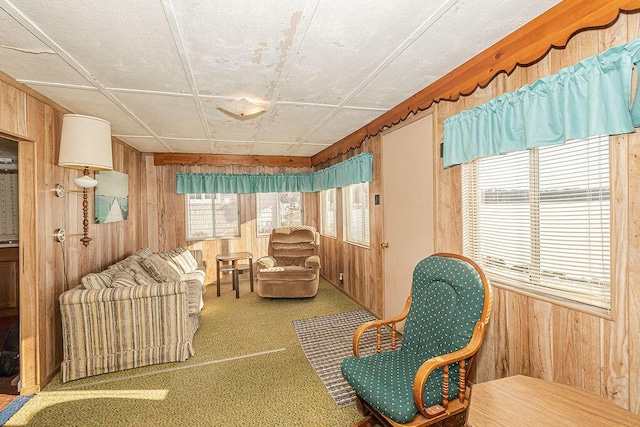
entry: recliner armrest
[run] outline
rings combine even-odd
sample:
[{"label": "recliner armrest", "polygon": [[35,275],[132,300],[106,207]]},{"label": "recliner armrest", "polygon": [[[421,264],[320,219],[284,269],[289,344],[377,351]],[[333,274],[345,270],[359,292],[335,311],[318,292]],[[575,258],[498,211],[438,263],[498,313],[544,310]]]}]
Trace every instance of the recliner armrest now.
[{"label": "recliner armrest", "polygon": [[260,258],[255,262],[257,270],[263,269],[267,269],[275,266],[276,264],[276,260],[272,257],[268,256],[264,256]]},{"label": "recliner armrest", "polygon": [[315,255],[312,255],[305,260],[305,267],[310,268],[320,268],[320,260],[319,256]]}]

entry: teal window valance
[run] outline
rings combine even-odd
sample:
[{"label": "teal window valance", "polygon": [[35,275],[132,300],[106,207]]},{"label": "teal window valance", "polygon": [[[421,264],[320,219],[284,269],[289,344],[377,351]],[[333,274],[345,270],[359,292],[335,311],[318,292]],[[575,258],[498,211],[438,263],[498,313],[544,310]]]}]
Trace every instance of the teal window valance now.
[{"label": "teal window valance", "polygon": [[631,101],[631,83],[633,67],[640,61],[640,37],[626,44],[609,49],[601,54],[590,57],[576,64],[510,93],[506,93],[482,105],[444,120],[444,167],[471,161],[477,158],[524,150],[547,145],[562,144],[569,139],[584,139],[591,136],[620,134],[634,132],[636,127],[640,125],[640,97],[636,95],[632,106]]},{"label": "teal window valance", "polygon": [[319,171],[308,173],[260,174],[231,174],[209,173],[177,173],[177,194],[214,193],[237,193],[242,194],[280,192],[312,192],[345,186],[357,183],[373,181],[373,153],[362,153],[347,160]]}]

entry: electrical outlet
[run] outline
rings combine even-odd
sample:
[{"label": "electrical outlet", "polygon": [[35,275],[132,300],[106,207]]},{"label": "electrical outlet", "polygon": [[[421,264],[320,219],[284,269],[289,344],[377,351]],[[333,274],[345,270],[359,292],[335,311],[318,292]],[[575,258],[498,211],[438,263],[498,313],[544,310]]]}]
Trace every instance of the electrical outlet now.
[{"label": "electrical outlet", "polygon": [[343,273],[340,273],[339,276],[339,280],[340,284],[344,284],[344,277]]}]

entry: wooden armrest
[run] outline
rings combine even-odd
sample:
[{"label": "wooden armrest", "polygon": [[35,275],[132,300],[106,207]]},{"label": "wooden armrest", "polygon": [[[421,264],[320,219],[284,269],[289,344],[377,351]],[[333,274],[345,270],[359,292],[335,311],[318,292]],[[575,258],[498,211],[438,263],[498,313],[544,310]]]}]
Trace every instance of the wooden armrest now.
[{"label": "wooden armrest", "polygon": [[[486,323],[480,321],[476,323],[472,337],[468,345],[461,349],[451,353],[435,357],[428,360],[423,363],[418,370],[414,379],[414,401],[416,406],[423,415],[430,418],[435,415],[428,412],[424,405],[424,390],[427,379],[432,372],[437,368],[447,366],[453,363],[460,362],[474,356],[478,351],[483,341]],[[447,397],[443,397],[443,406],[445,410],[448,403],[448,394]],[[461,373],[460,387],[465,380],[463,371]],[[463,390],[459,394],[462,403],[464,397]],[[448,390],[448,381],[442,386]],[[445,368],[447,377],[449,369]]]},{"label": "wooden armrest", "polygon": [[359,357],[359,342],[362,336],[367,330],[375,327],[378,328],[382,326],[392,325],[405,319],[406,319],[411,303],[411,295],[407,299],[405,306],[401,314],[394,317],[366,322],[359,326],[356,330],[354,334],[353,341],[353,352],[356,357]]}]

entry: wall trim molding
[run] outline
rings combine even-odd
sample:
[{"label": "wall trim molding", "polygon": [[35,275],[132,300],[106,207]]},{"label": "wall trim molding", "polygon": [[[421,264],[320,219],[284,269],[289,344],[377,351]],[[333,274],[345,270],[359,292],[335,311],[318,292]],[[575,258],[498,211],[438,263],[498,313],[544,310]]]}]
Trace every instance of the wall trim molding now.
[{"label": "wall trim molding", "polygon": [[234,165],[250,167],[258,166],[275,167],[287,167],[300,168],[311,167],[311,157],[279,156],[243,155],[219,154],[198,154],[176,153],[154,153],[154,165],[158,166],[174,164],[179,164],[187,166],[199,166],[203,165],[220,166],[225,166]]}]

